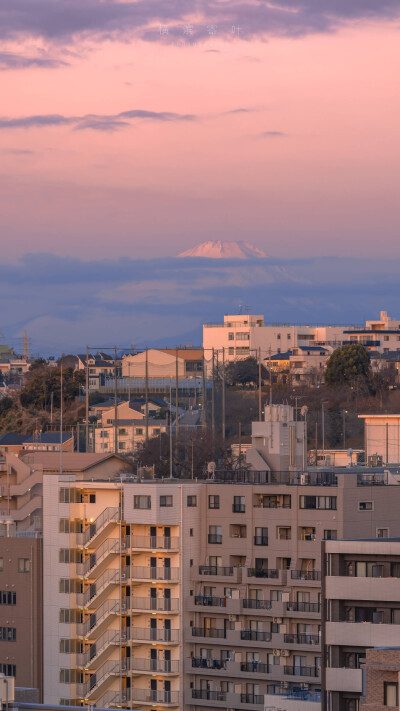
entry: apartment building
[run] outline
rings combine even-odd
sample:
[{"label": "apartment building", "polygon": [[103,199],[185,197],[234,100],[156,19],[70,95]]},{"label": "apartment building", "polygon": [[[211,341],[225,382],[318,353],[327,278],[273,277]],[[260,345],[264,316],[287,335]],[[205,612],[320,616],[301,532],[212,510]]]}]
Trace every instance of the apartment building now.
[{"label": "apartment building", "polygon": [[400,462],[400,414],[362,414],[358,417],[364,420],[364,437],[366,457],[366,461],[372,464],[376,462],[385,464],[397,462]]},{"label": "apartment building", "polygon": [[44,636],[44,703],[86,704],[137,709],[237,709],[241,711],[262,711],[272,696],[280,708],[308,709],[318,701],[321,688],[321,541],[353,537],[370,538],[385,534],[400,535],[400,484],[391,473],[355,468],[348,470],[215,472],[211,480],[155,481],[144,483],[124,478],[107,481],[80,481],[78,476],[44,476],[44,607],[47,615]]},{"label": "apartment building", "polygon": [[217,353],[217,357],[221,360],[223,349],[226,362],[247,358],[251,356],[258,358],[260,353],[263,360],[271,355],[284,353],[295,348],[315,346],[324,346],[339,347],[349,338],[344,333],[344,327],[334,326],[291,325],[285,324],[265,325],[263,315],[236,314],[234,315],[225,315],[223,323],[207,324],[203,325],[203,346],[205,350],[205,356],[209,361],[212,348]]},{"label": "apartment building", "polygon": [[392,319],[389,317],[386,311],[380,311],[380,319],[367,321],[366,320],[365,327],[348,329],[344,331],[349,341],[360,343],[369,349],[383,353],[400,350],[400,321]]},{"label": "apartment building", "polygon": [[122,376],[129,378],[142,378],[146,377],[146,372],[148,378],[176,378],[176,374],[180,378],[201,377],[203,370],[203,348],[188,348],[164,349],[151,349],[133,354],[129,354],[123,357],[122,362]]},{"label": "apartment building", "polygon": [[[323,678],[323,708],[332,711],[357,711],[366,705],[375,711],[384,706],[398,706],[398,692],[393,685],[397,683],[399,672],[399,652],[388,648],[400,646],[400,541],[397,530],[392,530],[390,524],[377,524],[375,540],[360,540],[324,541],[323,546],[323,640],[326,669]],[[378,482],[370,490],[369,502],[359,502],[359,507],[370,512],[369,516],[374,516],[381,487]],[[366,664],[367,675],[367,699],[363,700],[363,668]],[[377,647],[385,647],[380,650],[372,649]]]},{"label": "apartment building", "polygon": [[333,349],[314,346],[297,346],[283,353],[276,353],[271,356],[264,359],[264,365],[268,370],[270,367],[275,381],[293,385],[294,386],[306,383],[316,385],[321,384],[324,379],[324,373],[327,361],[331,354]]},{"label": "apartment building", "polygon": [[115,451],[115,433],[117,429],[117,452],[123,454],[132,453],[146,441],[146,428],[148,438],[157,437],[162,433],[166,433],[168,424],[166,420],[149,417],[147,421],[147,429],[145,418],[140,416],[140,419],[117,420],[117,425],[115,429],[114,420],[111,420],[112,424],[93,426],[89,429],[89,449],[94,452],[101,453],[111,452]]}]

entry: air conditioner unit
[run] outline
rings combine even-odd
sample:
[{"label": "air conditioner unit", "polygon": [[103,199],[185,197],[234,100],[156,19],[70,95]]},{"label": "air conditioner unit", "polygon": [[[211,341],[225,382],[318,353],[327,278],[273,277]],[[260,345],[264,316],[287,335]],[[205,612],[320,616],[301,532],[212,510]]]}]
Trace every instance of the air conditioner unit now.
[{"label": "air conditioner unit", "polygon": [[289,650],[283,649],[285,650],[281,650],[281,655],[282,657],[286,657],[290,656],[290,650]]},{"label": "air conditioner unit", "polygon": [[273,617],[273,623],[280,624],[282,624],[283,620],[282,618],[278,617]]},{"label": "air conditioner unit", "polygon": [[273,655],[276,656],[280,656],[281,652],[281,650],[279,649],[273,649]]},{"label": "air conditioner unit", "polygon": [[121,671],[127,671],[128,669],[128,664],[126,663],[122,663],[121,666]]}]

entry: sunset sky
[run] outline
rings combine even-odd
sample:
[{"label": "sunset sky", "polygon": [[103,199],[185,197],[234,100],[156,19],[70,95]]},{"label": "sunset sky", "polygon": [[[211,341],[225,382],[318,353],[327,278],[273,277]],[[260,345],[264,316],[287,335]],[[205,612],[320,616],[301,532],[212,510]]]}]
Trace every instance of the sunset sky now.
[{"label": "sunset sky", "polygon": [[0,178],[0,225],[3,259],[13,261],[27,252],[46,252],[92,258],[172,256],[204,239],[246,239],[273,256],[351,255],[400,255],[399,226],[400,148],[399,120],[400,98],[400,0],[288,0],[284,2],[185,2],[86,0],[2,0],[0,7]]}]

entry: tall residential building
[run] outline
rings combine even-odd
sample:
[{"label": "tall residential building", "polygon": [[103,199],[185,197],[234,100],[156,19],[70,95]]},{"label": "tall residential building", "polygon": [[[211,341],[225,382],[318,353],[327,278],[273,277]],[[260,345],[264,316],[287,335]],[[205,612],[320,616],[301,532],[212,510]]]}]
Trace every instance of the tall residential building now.
[{"label": "tall residential building", "polygon": [[365,661],[362,666],[365,671],[365,683],[363,691],[362,703],[363,711],[388,711],[388,707],[395,709],[399,709],[399,686],[400,664],[400,643],[392,647],[388,646],[375,648],[366,650]]},{"label": "tall residential building", "polygon": [[400,349],[400,321],[392,319],[389,317],[386,311],[380,311],[380,319],[366,321],[365,327],[352,328],[344,331],[349,341],[360,343],[373,350],[382,353],[392,351],[396,351]]},{"label": "tall residential building", "polygon": [[[400,647],[400,538],[386,538],[390,536],[398,536],[398,528],[394,530],[389,522],[391,501],[395,489],[391,488],[386,503],[388,510],[388,522],[376,523],[375,540],[357,540],[327,541],[323,543],[323,589],[324,607],[322,640],[324,647],[326,669],[324,676],[323,708],[330,711],[357,711],[365,705],[361,703],[363,692],[363,667],[367,657],[367,680],[371,681],[372,667],[377,666],[379,670],[378,678],[374,672],[373,689],[367,687],[366,708],[375,711],[384,706],[398,706],[398,695],[393,696],[393,689],[387,689],[386,702],[384,686],[386,682],[397,682],[399,669],[399,652],[394,660],[393,653],[374,650],[366,657],[367,650],[377,647]],[[359,501],[358,512],[373,520],[383,488],[377,480],[363,501]],[[393,660],[397,670],[393,676]]]},{"label": "tall residential building", "polygon": [[[321,540],[328,539],[328,545],[343,545],[333,539],[400,534],[400,484],[391,474],[356,469],[332,471],[259,471],[215,472],[211,480],[137,482],[132,480],[84,481],[73,475],[44,475],[44,607],[47,621],[44,630],[44,703],[80,704],[129,708],[179,709],[185,711],[236,709],[243,711],[263,711],[265,703],[274,708],[271,697],[277,701],[277,708],[309,709],[319,697],[321,686]],[[348,593],[342,580],[341,594]],[[367,594],[365,582],[359,594]]]}]

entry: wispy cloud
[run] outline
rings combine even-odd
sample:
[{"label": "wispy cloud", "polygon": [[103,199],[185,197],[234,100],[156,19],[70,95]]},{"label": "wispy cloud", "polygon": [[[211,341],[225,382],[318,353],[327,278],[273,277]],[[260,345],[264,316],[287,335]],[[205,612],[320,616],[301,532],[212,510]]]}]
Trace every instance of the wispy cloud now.
[{"label": "wispy cloud", "polygon": [[199,117],[189,114],[181,114],[170,112],[159,112],[144,110],[129,110],[113,115],[103,115],[91,114],[83,116],[65,116],[58,114],[53,114],[35,115],[20,117],[0,117],[0,130],[11,129],[55,127],[61,126],[70,125],[76,130],[83,130],[88,129],[108,132],[112,132],[131,125],[135,120],[145,120],[161,122],[194,121]]},{"label": "wispy cloud", "polygon": [[258,138],[278,138],[287,137],[288,135],[287,133],[279,131],[265,131],[258,135]]},{"label": "wispy cloud", "polygon": [[46,56],[28,56],[7,52],[0,52],[0,71],[27,69],[33,67],[54,69],[64,66],[68,66],[68,63],[62,60]]}]

